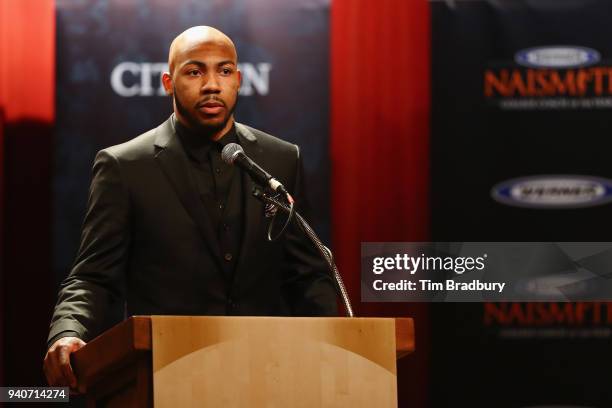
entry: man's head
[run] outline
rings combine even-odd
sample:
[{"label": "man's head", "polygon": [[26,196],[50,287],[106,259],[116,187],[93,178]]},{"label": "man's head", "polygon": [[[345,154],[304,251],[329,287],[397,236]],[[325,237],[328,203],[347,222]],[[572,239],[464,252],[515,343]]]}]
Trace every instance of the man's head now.
[{"label": "man's head", "polygon": [[179,121],[191,129],[209,134],[211,138],[217,139],[230,129],[233,123],[233,112],[235,108],[242,75],[237,67],[237,55],[235,47],[231,39],[217,29],[206,26],[197,26],[188,29],[176,37],[170,46],[169,57],[169,71],[162,74],[162,82],[167,93],[173,96],[174,111]]}]

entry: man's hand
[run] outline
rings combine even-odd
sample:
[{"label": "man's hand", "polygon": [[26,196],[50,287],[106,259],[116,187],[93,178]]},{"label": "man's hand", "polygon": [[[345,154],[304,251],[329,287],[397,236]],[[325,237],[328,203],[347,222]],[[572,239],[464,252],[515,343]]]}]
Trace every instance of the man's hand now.
[{"label": "man's hand", "polygon": [[68,386],[75,391],[77,386],[77,381],[70,364],[70,354],[82,348],[87,343],[76,337],[64,337],[57,340],[49,349],[44,359],[44,365],[43,367],[49,386]]}]

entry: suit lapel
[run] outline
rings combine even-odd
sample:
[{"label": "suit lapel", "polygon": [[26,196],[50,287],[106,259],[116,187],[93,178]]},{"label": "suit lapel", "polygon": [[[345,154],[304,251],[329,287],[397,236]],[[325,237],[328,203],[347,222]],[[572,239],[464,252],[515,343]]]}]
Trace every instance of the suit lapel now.
[{"label": "suit lapel", "polygon": [[197,193],[197,187],[189,169],[189,162],[186,154],[175,131],[171,118],[157,128],[157,133],[155,144],[161,150],[155,154],[156,161],[161,167],[164,173],[170,182],[187,212],[195,222],[199,230],[211,252],[219,268],[223,271],[220,255],[220,250],[217,238],[203,203]]},{"label": "suit lapel", "polygon": [[[242,179],[242,183],[244,202],[244,227],[239,260],[236,266],[235,276],[237,275],[246,261],[249,249],[253,247],[253,242],[257,237],[257,231],[259,231],[263,215],[263,204],[254,197],[252,193],[254,185],[248,174],[244,173]],[[236,132],[240,142],[247,156],[257,163],[261,163],[263,153],[261,147],[257,142],[256,136],[245,126],[236,122]]]}]

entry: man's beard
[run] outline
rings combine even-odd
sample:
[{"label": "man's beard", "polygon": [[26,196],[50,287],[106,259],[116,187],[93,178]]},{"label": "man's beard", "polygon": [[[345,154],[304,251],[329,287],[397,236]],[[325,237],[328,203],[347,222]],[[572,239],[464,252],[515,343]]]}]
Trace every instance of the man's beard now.
[{"label": "man's beard", "polygon": [[235,110],[237,103],[237,98],[233,106],[229,108],[227,114],[222,122],[218,124],[213,124],[209,125],[203,124],[196,119],[185,107],[180,100],[176,91],[175,86],[173,89],[173,96],[176,107],[181,116],[185,118],[188,122],[190,128],[194,131],[199,133],[210,134],[210,135],[218,132],[224,128],[229,120],[232,116]]}]

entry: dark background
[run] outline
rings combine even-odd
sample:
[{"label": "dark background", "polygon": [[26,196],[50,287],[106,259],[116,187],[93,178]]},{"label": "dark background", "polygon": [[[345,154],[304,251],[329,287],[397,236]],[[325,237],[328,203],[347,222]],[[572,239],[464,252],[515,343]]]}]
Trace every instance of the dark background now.
[{"label": "dark background", "polygon": [[[498,183],[522,176],[555,174],[612,177],[609,131],[612,127],[612,112],[608,109],[503,110],[484,96],[484,73],[486,69],[524,69],[514,61],[515,52],[531,47],[561,45],[583,46],[598,50],[602,57],[597,66],[612,66],[612,33],[606,17],[612,13],[612,3],[605,1],[474,1],[456,3],[455,8],[444,2],[432,2],[432,126],[431,141],[432,187],[432,239],[438,241],[608,241],[612,208],[608,205],[577,209],[533,209],[508,206],[491,200],[491,189]],[[484,304],[432,304],[431,309],[432,333],[432,406],[513,407],[544,406],[612,407],[608,370],[612,363],[609,323],[596,320],[593,313],[587,313],[583,322],[555,321],[528,317],[526,304],[515,305],[525,313],[503,322],[487,320]],[[572,312],[564,316],[575,316],[576,305],[568,304]]]}]

